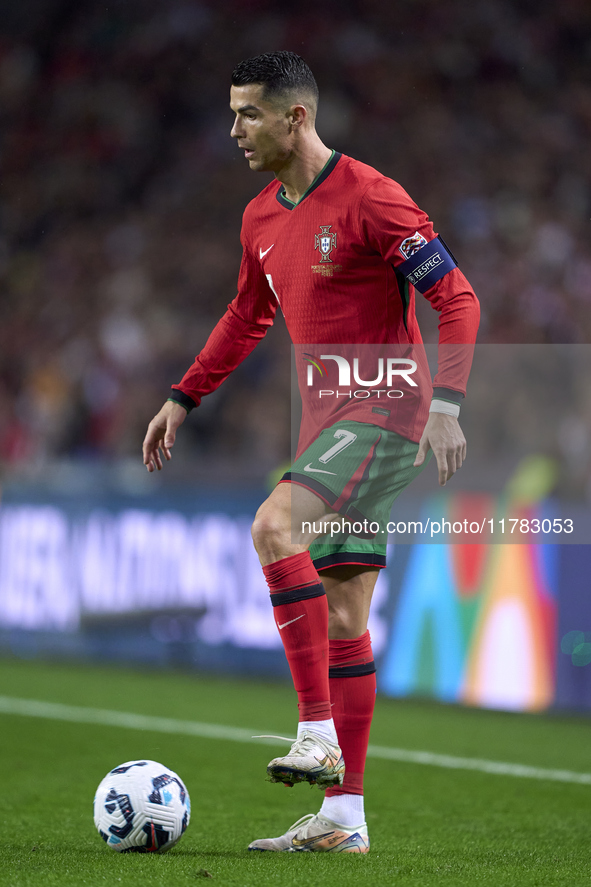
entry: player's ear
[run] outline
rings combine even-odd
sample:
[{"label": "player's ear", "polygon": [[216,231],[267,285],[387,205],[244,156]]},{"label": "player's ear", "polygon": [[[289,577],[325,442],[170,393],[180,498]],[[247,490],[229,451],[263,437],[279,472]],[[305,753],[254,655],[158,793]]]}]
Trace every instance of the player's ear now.
[{"label": "player's ear", "polygon": [[302,105],[298,104],[293,106],[289,109],[288,116],[288,121],[291,128],[298,128],[303,125],[308,115],[306,108]]}]

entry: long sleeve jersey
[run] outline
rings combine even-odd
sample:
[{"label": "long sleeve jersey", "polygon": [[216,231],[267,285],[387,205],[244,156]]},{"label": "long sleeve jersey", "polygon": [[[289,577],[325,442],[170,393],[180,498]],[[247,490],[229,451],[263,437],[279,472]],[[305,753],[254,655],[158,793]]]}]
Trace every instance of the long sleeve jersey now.
[{"label": "long sleeve jersey", "polygon": [[[428,219],[399,184],[360,162],[335,152],[298,203],[289,201],[280,182],[272,182],[245,208],[241,236],[243,251],[237,294],[187,373],[173,391],[172,398],[189,408],[199,404],[202,397],[217,388],[266,334],[280,306],[296,350],[306,429],[303,439],[342,418],[370,422],[392,430],[414,441],[420,440],[433,390],[426,362],[420,355],[422,340],[415,313],[415,288],[419,288],[439,314],[439,367],[433,383],[436,397],[458,403],[465,394],[479,318],[479,304],[473,291]],[[311,400],[309,366],[326,369],[329,344],[352,359],[354,346],[385,346],[401,362],[405,357],[419,363],[420,398],[412,388],[404,391],[406,398],[385,400],[386,377],[364,398],[353,396]],[[337,360],[330,363],[333,378],[322,378],[324,391],[339,383]],[[366,367],[370,359],[367,349],[360,359]]]}]

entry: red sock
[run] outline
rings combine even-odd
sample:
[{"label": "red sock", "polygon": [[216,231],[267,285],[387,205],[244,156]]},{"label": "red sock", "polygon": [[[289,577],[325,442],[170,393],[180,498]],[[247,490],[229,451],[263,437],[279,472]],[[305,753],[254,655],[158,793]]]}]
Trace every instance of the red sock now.
[{"label": "red sock", "polygon": [[308,551],[279,560],[263,568],[271,594],[275,620],[281,636],[298,698],[299,721],[325,720],[332,717],[328,672],[329,664],[328,631],[328,605],[325,591]]},{"label": "red sock", "polygon": [[339,742],[345,762],[344,785],[330,788],[325,792],[328,797],[340,794],[363,794],[363,778],[370,730],[375,703],[376,685],[375,668],[369,631],[356,639],[330,640],[330,687],[333,716]]}]

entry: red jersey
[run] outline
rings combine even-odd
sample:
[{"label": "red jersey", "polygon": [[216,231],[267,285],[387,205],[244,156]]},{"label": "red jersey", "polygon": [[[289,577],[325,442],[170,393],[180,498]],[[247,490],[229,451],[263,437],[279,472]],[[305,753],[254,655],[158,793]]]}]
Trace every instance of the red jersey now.
[{"label": "red jersey", "polygon": [[[281,182],[271,182],[245,209],[241,235],[243,251],[237,294],[180,384],[173,386],[173,397],[188,407],[199,404],[202,396],[214,390],[259,342],[273,322],[278,305],[282,309],[292,342],[311,357],[319,356],[318,345],[420,345],[422,341],[415,313],[415,287],[408,280],[427,283],[437,274],[433,245],[436,235],[426,214],[418,208],[401,186],[369,166],[335,152],[297,205],[287,199]],[[441,245],[440,253],[445,254],[444,274],[423,292],[439,314],[439,345],[470,345],[475,342],[479,317],[478,301],[466,279]],[[376,399],[341,398],[331,410],[325,398],[322,417],[314,404],[316,433],[339,419],[372,422],[418,442],[427,418],[429,402],[424,397],[405,410],[389,403],[375,411]],[[459,402],[465,393],[472,349],[441,349],[435,382],[436,396]],[[303,371],[310,365],[299,365],[301,391],[307,390]],[[423,255],[430,254],[427,262],[417,262]]]}]

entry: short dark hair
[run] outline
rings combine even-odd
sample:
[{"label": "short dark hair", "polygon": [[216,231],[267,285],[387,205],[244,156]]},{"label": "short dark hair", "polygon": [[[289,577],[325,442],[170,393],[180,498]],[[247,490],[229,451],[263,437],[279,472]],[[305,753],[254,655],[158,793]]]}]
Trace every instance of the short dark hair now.
[{"label": "short dark hair", "polygon": [[318,104],[319,92],[317,84],[311,70],[305,61],[295,53],[288,51],[276,51],[259,55],[242,61],[237,65],[232,74],[232,86],[242,86],[252,84],[260,84],[264,86],[263,97],[270,98],[290,92],[305,93],[312,96],[316,105]]}]

